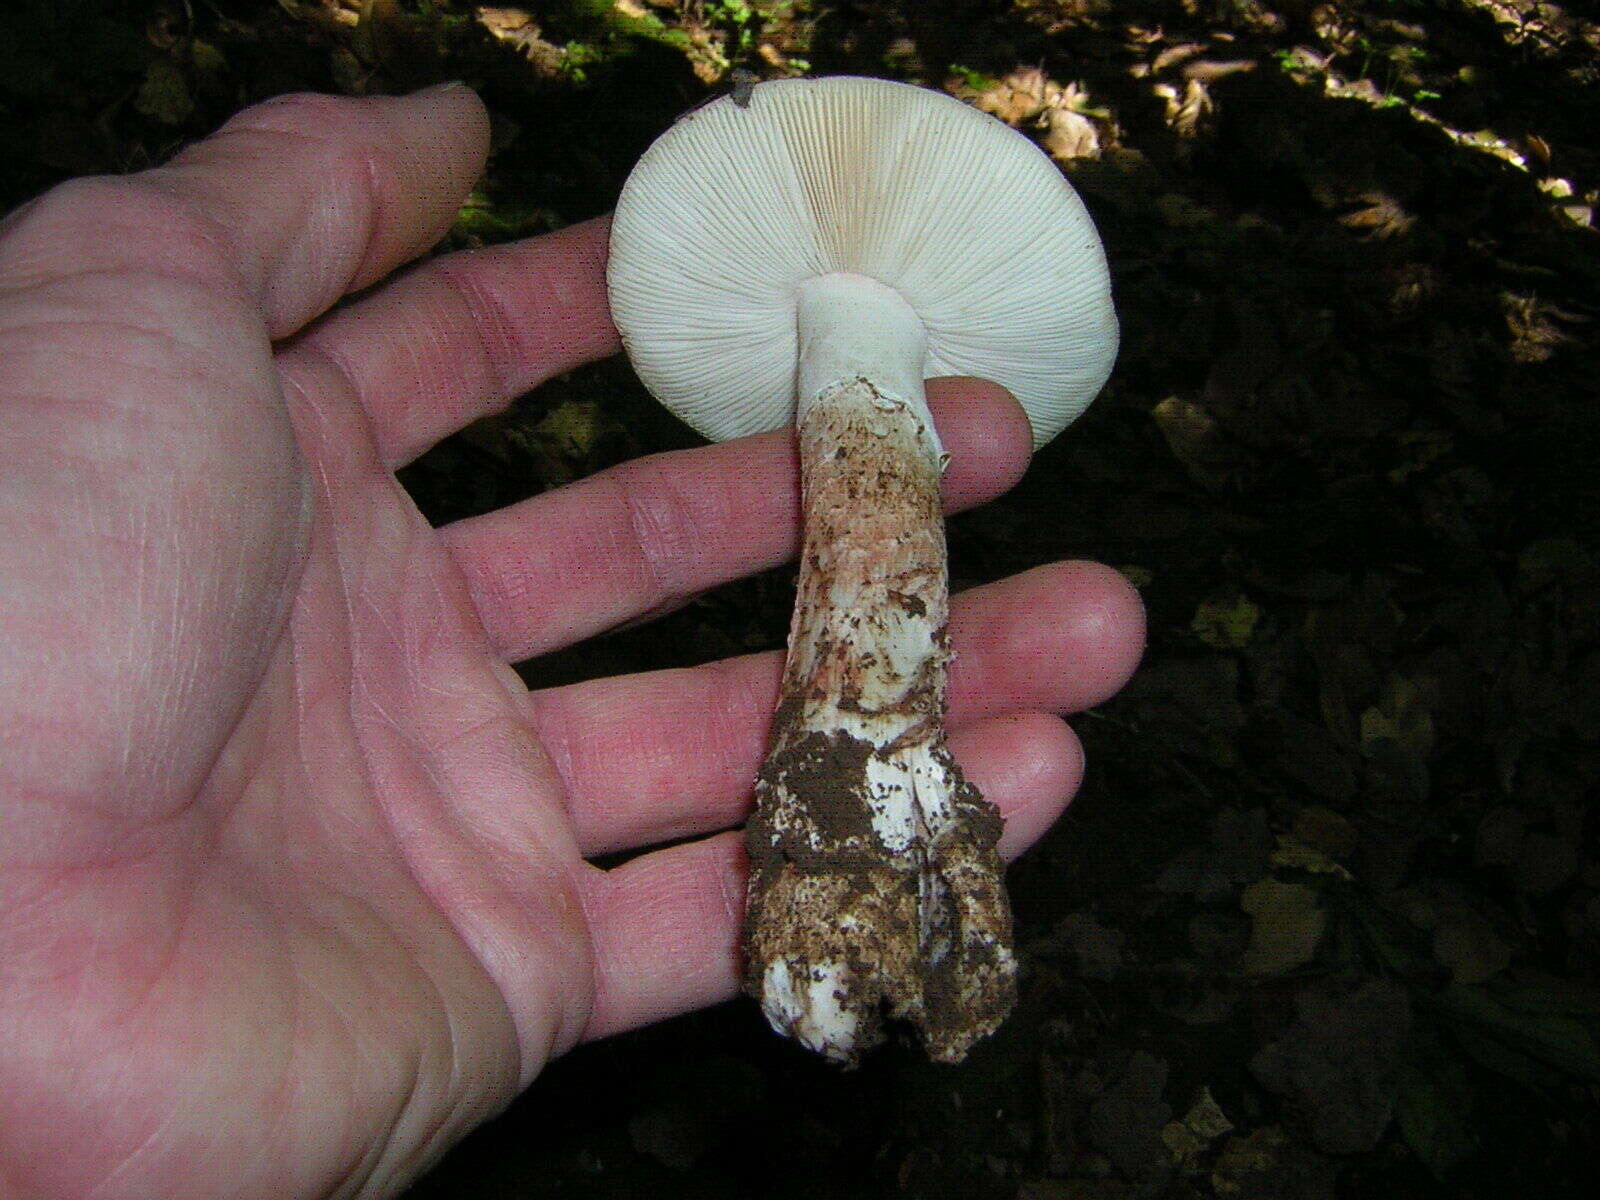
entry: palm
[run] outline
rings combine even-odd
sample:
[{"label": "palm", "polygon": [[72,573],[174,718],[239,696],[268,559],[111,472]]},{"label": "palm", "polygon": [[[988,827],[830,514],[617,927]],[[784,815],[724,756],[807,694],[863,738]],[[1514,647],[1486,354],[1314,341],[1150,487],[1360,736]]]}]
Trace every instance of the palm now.
[{"label": "palm", "polygon": [[[597,272],[603,228],[425,270],[285,341],[345,290],[367,285],[434,237],[473,171],[482,115],[461,95],[360,110],[321,102],[260,115],[170,172],[166,189],[91,189],[53,200],[0,234],[0,277],[63,246],[91,246],[0,312],[0,423],[24,487],[0,490],[6,542],[0,652],[0,959],[0,1183],[25,1194],[283,1195],[392,1190],[571,1045],[731,994],[741,866],[732,832],[671,847],[601,873],[584,856],[736,825],[758,755],[777,668],[770,656],[530,696],[506,665],[784,556],[794,535],[791,453],[781,437],[643,463],[444,532],[431,531],[393,480],[396,463],[535,380],[615,348]],[[965,605],[966,681],[955,679],[956,749],[1011,816],[1013,850],[1047,826],[1076,777],[1075,746],[1055,718],[1015,714],[1085,704],[1119,683],[1137,651],[1137,606],[1099,571],[1023,577]],[[378,219],[323,230],[309,249],[274,229],[273,196],[319,178],[335,199],[353,146]],[[1019,630],[1052,608],[1053,654],[1097,647],[1099,662],[1045,678],[1016,655]],[[953,497],[970,502],[1002,485],[1025,440],[1013,412],[1011,441],[992,435]],[[952,445],[975,444],[963,422],[1000,402],[970,385],[943,389]],[[275,172],[259,134],[327,124],[326,143],[292,138],[306,159]],[[234,267],[200,214],[247,200],[257,206],[230,228]],[[292,193],[280,224],[319,207]],[[548,332],[519,335],[532,310]]]},{"label": "palm", "polygon": [[[288,1178],[325,1182],[369,1169],[370,1132],[313,1121],[279,1127],[280,1143],[246,1170],[194,1139],[246,1140],[290,1093],[316,1111],[362,1113],[364,1126],[459,1134],[525,1081],[514,1015],[466,936],[516,938],[537,959],[527,974],[547,991],[525,1044],[564,1049],[581,1033],[588,1009],[588,944],[567,880],[577,858],[556,784],[530,736],[449,557],[386,472],[349,396],[313,382],[281,388],[248,313],[195,327],[185,343],[192,361],[238,364],[225,374],[176,372],[162,343],[117,354],[113,376],[95,351],[119,344],[149,297],[130,296],[112,320],[48,322],[37,332],[91,349],[52,372],[46,406],[85,396],[149,396],[154,412],[122,404],[85,416],[78,435],[123,446],[118,479],[97,468],[87,482],[108,494],[77,512],[21,511],[85,550],[70,569],[111,585],[95,606],[104,623],[89,636],[67,621],[50,628],[49,670],[59,682],[100,680],[92,712],[80,712],[78,687],[37,691],[33,715],[44,727],[72,724],[82,789],[60,790],[60,763],[30,783],[65,825],[39,867],[81,899],[42,928],[17,930],[6,957],[25,966],[34,1022],[16,1032],[56,1075],[86,1081],[122,1115],[112,1128],[63,1125],[58,1114],[15,1112],[5,1123],[43,1166],[56,1141],[76,1183],[107,1176],[140,1193],[134,1147],[186,1163],[192,1176],[178,1194],[221,1194],[224,1178],[244,1192],[290,1193]],[[147,463],[184,463],[204,490],[204,506],[180,515],[169,472],[125,473]],[[208,280],[161,289],[161,301],[226,315],[227,297]],[[137,668],[118,680],[116,642],[145,661],[193,662],[182,683]],[[185,1128],[195,1111],[229,1113],[233,1128]],[[144,762],[117,762],[128,742],[164,749]],[[59,588],[48,560],[41,580],[12,577],[22,590]],[[175,518],[138,547],[139,527],[165,514]],[[138,600],[120,599],[130,572],[138,575]],[[77,435],[44,449],[75,455]],[[43,490],[24,498],[41,506],[60,502]]]}]

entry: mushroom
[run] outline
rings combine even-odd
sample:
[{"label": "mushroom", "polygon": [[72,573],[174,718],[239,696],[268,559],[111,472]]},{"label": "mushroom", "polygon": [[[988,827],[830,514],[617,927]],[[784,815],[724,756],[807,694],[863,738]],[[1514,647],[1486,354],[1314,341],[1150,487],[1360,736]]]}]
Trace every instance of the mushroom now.
[{"label": "mushroom", "polygon": [[878,79],[773,80],[683,117],[647,150],[627,180],[615,212],[608,269],[611,310],[636,373],[657,398],[699,432],[718,440],[796,425],[802,481],[803,533],[797,594],[779,700],[746,839],[751,868],[747,899],[745,984],[774,1028],[833,1060],[850,1063],[883,1036],[885,1017],[909,1021],[934,1060],[957,1062],[1006,1017],[1017,988],[996,810],[962,775],[945,742],[948,576],[938,483],[946,460],[924,394],[925,377],[962,374],[1000,381],[1024,404],[1038,447],[1084,410],[1108,376],[1118,341],[1104,256],[1091,220],[1070,185],[1037,147],[1007,126],[945,94]]}]

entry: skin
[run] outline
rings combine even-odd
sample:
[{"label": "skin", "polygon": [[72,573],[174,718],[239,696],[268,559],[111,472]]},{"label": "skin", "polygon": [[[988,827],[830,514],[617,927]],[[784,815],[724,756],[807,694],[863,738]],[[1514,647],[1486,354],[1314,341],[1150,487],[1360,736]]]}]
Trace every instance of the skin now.
[{"label": "skin", "polygon": [[[435,242],[485,160],[488,119],[466,89],[360,101],[299,95],[252,108],[157,172],[59,187],[0,223],[0,945],[0,1196],[390,1195],[572,1046],[733,996],[744,867],[739,838],[781,668],[777,654],[529,694],[506,663],[582,639],[793,555],[797,504],[793,445],[785,435],[643,459],[492,515],[431,531],[394,480],[394,467],[541,380],[618,349],[603,297],[604,221],[517,245],[440,258],[372,287]],[[1048,828],[1080,781],[1082,753],[1060,715],[1104,700],[1132,673],[1143,635],[1137,596],[1108,568],[1065,562],[960,596],[953,615],[952,748],[1008,819],[1003,851],[1016,854]],[[953,461],[944,488],[950,509],[978,503],[1014,483],[1028,457],[1025,419],[999,388],[969,379],[929,387]],[[601,872],[588,856],[705,834]]]}]

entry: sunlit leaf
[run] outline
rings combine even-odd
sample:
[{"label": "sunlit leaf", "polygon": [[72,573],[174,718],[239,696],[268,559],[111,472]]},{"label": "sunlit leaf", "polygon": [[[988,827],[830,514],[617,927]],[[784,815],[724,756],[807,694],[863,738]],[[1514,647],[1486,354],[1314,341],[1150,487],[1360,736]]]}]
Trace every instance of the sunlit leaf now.
[{"label": "sunlit leaf", "polygon": [[183,74],[176,65],[166,58],[151,61],[135,99],[135,107],[143,114],[168,124],[181,124],[191,116],[194,110],[194,102]]},{"label": "sunlit leaf", "polygon": [[1266,878],[1245,889],[1241,896],[1240,907],[1253,918],[1251,937],[1243,962],[1244,971],[1253,974],[1281,974],[1311,961],[1327,924],[1325,912],[1321,909],[1315,892],[1303,885]]},{"label": "sunlit leaf", "polygon": [[1191,629],[1202,642],[1220,649],[1239,649],[1248,644],[1262,614],[1261,607],[1240,592],[1210,598],[1200,604],[1191,622]]},{"label": "sunlit leaf", "polygon": [[1162,1139],[1180,1166],[1193,1167],[1216,1139],[1232,1131],[1235,1127],[1223,1112],[1208,1089],[1204,1089],[1189,1110],[1180,1120],[1171,1122],[1162,1130]]}]

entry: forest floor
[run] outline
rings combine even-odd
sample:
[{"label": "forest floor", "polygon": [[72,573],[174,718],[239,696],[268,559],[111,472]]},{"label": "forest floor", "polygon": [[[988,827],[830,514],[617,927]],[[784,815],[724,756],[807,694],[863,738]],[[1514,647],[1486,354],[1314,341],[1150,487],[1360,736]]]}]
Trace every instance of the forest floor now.
[{"label": "forest floor", "polygon": [[[0,212],[65,176],[154,164],[252,101],[286,90],[395,91],[460,77],[480,90],[496,120],[491,167],[443,248],[530,235],[605,211],[650,138],[743,66],[763,76],[868,73],[950,90],[1037,138],[1085,198],[1105,238],[1125,342],[1112,382],[1084,419],[1041,453],[1020,488],[951,524],[955,584],[968,587],[1063,556],[1103,559],[1138,584],[1151,616],[1148,658],[1123,695],[1073,721],[1089,752],[1089,781],[1067,818],[1010,873],[1025,973],[1017,1015],[960,1068],[937,1068],[894,1046],[844,1075],[774,1039],[745,1001],[579,1049],[415,1187],[412,1197],[938,1197],[1105,1200],[1139,1197],[1483,1197],[1587,1194],[1600,1153],[1600,455],[1600,18],[1592,6],[1512,0],[835,0],[578,0],[482,5],[361,0],[17,0],[0,19]],[[615,360],[572,373],[438,447],[403,476],[437,522],[494,508],[642,453],[695,443]],[[533,685],[700,662],[783,643],[793,575],[778,571],[722,589],[650,624],[523,667]]]}]

